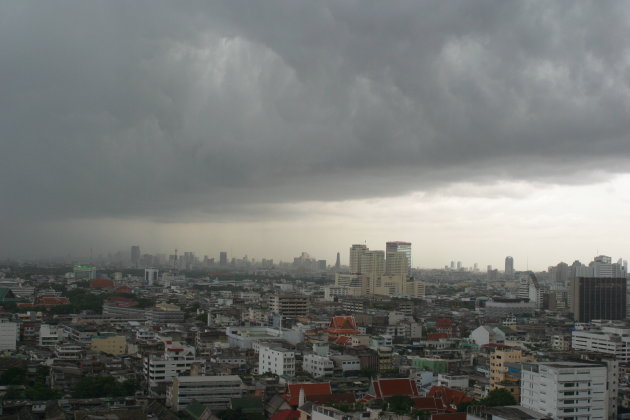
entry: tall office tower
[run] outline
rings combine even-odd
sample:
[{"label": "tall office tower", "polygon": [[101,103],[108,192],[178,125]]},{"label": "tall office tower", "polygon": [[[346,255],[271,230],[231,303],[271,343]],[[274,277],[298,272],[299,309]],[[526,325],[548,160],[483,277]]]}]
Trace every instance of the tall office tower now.
[{"label": "tall office tower", "polygon": [[335,264],[335,268],[337,271],[339,270],[341,265],[340,260],[340,254],[341,253],[337,252],[336,262]]},{"label": "tall office tower", "polygon": [[137,245],[133,245],[135,246],[131,246],[131,265],[136,268],[138,267],[140,260],[140,247]]},{"label": "tall office tower", "polygon": [[222,266],[226,266],[228,263],[227,256],[227,252],[223,251],[220,252],[219,260],[219,264]]},{"label": "tall office tower", "polygon": [[505,275],[508,276],[513,276],[514,274],[514,262],[513,257],[509,256],[508,255],[505,259]]},{"label": "tall office tower", "polygon": [[462,268],[462,263],[461,261],[457,261],[457,270],[461,270]]},{"label": "tall office tower", "polygon": [[582,322],[589,322],[594,319],[609,320],[622,320],[626,318],[626,277],[575,277],[571,283],[570,296],[571,309],[575,321]]},{"label": "tall office tower", "polygon": [[411,243],[402,241],[394,241],[390,242],[386,242],[386,253],[393,252],[402,252],[406,255],[408,267],[410,270],[412,266]]},{"label": "tall office tower", "polygon": [[451,261],[450,264],[450,269],[453,270],[455,269],[455,261]]},{"label": "tall office tower", "polygon": [[406,277],[409,273],[409,267],[407,259],[407,254],[404,252],[387,251],[386,256],[385,269],[385,273],[389,275],[402,275]]},{"label": "tall office tower", "polygon": [[360,272],[363,276],[363,282],[362,286],[364,295],[370,295],[374,293],[375,288],[381,286],[381,281],[385,268],[385,252],[381,250],[375,251],[366,251],[361,255],[359,264],[360,268]]},{"label": "tall office tower", "polygon": [[551,266],[548,268],[549,278],[549,282],[552,290],[561,290],[565,289],[568,285],[569,280],[570,270],[569,266],[565,262],[561,262],[555,266]]},{"label": "tall office tower", "polygon": [[621,263],[612,263],[611,257],[602,255],[594,257],[594,261],[589,264],[589,270],[591,268],[593,277],[627,277],[627,272],[626,267]]},{"label": "tall office tower", "polygon": [[362,244],[353,244],[350,249],[350,269],[351,273],[362,273],[361,264],[361,257],[364,253],[369,252],[367,246]]}]

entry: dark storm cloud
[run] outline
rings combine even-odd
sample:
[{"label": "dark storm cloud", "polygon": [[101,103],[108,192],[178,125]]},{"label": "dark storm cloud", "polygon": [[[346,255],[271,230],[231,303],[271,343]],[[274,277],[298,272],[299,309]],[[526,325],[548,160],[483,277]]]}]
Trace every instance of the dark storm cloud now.
[{"label": "dark storm cloud", "polygon": [[628,9],[624,2],[416,1],[224,1],[204,2],[5,2],[0,5],[0,167],[3,222],[98,217],[145,217],[168,220],[241,213],[268,217],[265,204],[309,200],[330,200],[396,194],[462,180],[530,179],[581,182],[584,170],[626,171],[630,155]]}]

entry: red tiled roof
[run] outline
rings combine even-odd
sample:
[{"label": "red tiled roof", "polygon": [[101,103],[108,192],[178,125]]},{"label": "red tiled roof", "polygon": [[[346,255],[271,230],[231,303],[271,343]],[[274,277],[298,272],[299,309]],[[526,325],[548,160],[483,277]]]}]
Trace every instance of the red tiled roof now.
[{"label": "red tiled roof", "polygon": [[122,285],[117,288],[114,290],[118,293],[132,293],[133,291],[129,286],[125,285]]},{"label": "red tiled roof", "polygon": [[457,406],[465,402],[472,402],[473,398],[467,395],[465,392],[448,388],[443,386],[433,386],[428,393],[427,396],[441,399],[445,406],[450,406],[452,405]]},{"label": "red tiled roof", "polygon": [[356,325],[356,322],[353,316],[334,316],[331,320],[328,330],[329,333],[338,334],[358,334],[359,332]]},{"label": "red tiled roof", "polygon": [[304,389],[305,400],[306,398],[308,400],[310,396],[332,395],[332,391],[330,383],[305,383],[301,384],[292,384],[288,385],[287,392],[284,398],[288,401],[289,405],[293,406],[297,406],[299,403],[299,397],[300,389]]},{"label": "red tiled roof", "polygon": [[90,287],[93,288],[114,288],[114,283],[112,280],[108,279],[96,279],[90,281]]},{"label": "red tiled roof", "polygon": [[432,340],[446,339],[450,337],[449,336],[448,333],[430,333],[428,334],[427,335],[427,340],[431,341]]},{"label": "red tiled roof", "polygon": [[287,409],[285,410],[281,410],[274,414],[269,418],[272,420],[278,420],[299,419],[300,417],[300,412],[297,410],[291,410]]},{"label": "red tiled roof", "polygon": [[375,397],[381,399],[396,395],[406,395],[412,397],[419,397],[416,381],[408,378],[403,378],[393,379],[388,378],[384,379],[373,380],[373,385],[375,393]]},{"label": "red tiled roof", "polygon": [[421,410],[427,411],[433,414],[443,413],[447,411],[440,399],[433,398],[427,397],[418,397],[413,399],[414,408]]},{"label": "red tiled roof", "polygon": [[463,412],[457,412],[459,413],[454,413],[436,414],[431,417],[431,420],[466,420],[467,418],[467,414]]},{"label": "red tiled roof", "polygon": [[436,320],[436,324],[435,327],[440,329],[445,328],[451,328],[452,326],[452,320],[447,318],[441,318]]},{"label": "red tiled roof", "polygon": [[348,336],[345,336],[341,335],[343,336],[338,336],[335,341],[335,344],[343,346],[351,346],[352,344],[352,338]]},{"label": "red tiled roof", "polygon": [[42,304],[54,305],[58,305],[69,304],[70,300],[69,299],[65,297],[49,296],[41,296],[37,298],[37,303]]},{"label": "red tiled roof", "polygon": [[353,404],[357,401],[353,393],[344,393],[342,394],[333,394],[315,395],[311,395],[305,396],[305,400],[318,404]]}]

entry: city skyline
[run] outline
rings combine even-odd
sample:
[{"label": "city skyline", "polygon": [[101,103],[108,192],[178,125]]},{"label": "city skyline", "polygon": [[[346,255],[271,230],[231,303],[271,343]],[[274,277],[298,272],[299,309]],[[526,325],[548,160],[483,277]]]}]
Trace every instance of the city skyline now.
[{"label": "city skyline", "polygon": [[374,244],[402,236],[414,243],[414,266],[439,267],[454,258],[499,267],[506,254],[539,270],[553,263],[599,254],[626,255],[627,243],[622,233],[630,228],[629,120],[628,49],[621,40],[630,38],[629,7],[613,2],[553,4],[463,2],[367,3],[271,3],[247,5],[227,0],[184,7],[168,4],[67,3],[49,6],[23,1],[0,5],[0,14],[9,17],[0,32],[2,94],[0,98],[1,154],[0,258],[38,257],[107,251],[138,242],[165,251],[175,246],[211,253],[210,242],[247,254],[286,259],[301,248],[332,261],[336,252],[359,240]]}]

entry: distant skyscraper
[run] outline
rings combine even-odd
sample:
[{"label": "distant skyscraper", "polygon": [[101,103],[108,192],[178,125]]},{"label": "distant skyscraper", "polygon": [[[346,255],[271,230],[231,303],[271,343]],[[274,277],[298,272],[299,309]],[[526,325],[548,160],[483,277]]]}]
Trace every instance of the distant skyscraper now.
[{"label": "distant skyscraper", "polygon": [[391,275],[402,275],[407,276],[409,272],[409,267],[407,259],[407,254],[404,252],[397,252],[387,251],[386,255],[385,270],[386,274]]},{"label": "distant skyscraper", "polygon": [[337,271],[339,270],[341,265],[340,258],[340,252],[337,252],[336,262],[335,264],[335,268]]},{"label": "distant skyscraper", "polygon": [[514,264],[513,257],[509,256],[508,255],[505,259],[505,275],[508,276],[513,276],[514,274]]},{"label": "distant skyscraper", "polygon": [[359,266],[361,271],[360,272],[363,276],[363,294],[368,295],[373,294],[376,287],[380,286],[381,280],[385,270],[385,252],[381,250],[374,251],[366,251],[361,254]]},{"label": "distant skyscraper", "polygon": [[350,249],[350,269],[351,273],[362,273],[361,266],[361,257],[364,253],[369,252],[367,246],[362,244],[353,244]]},{"label": "distant skyscraper", "polygon": [[140,247],[137,245],[133,245],[135,246],[131,246],[131,265],[134,267],[138,267],[140,260]]},{"label": "distant skyscraper", "polygon": [[219,260],[219,264],[222,266],[226,266],[228,263],[227,256],[227,252],[223,251],[220,252]]},{"label": "distant skyscraper", "polygon": [[386,242],[386,253],[395,252],[402,252],[406,255],[407,261],[408,269],[411,269],[412,265],[412,261],[411,244],[410,242],[398,241]]},{"label": "distant skyscraper", "polygon": [[407,258],[407,268],[411,271],[411,242],[397,241],[387,242],[385,245],[385,252],[400,252],[404,253]]}]

